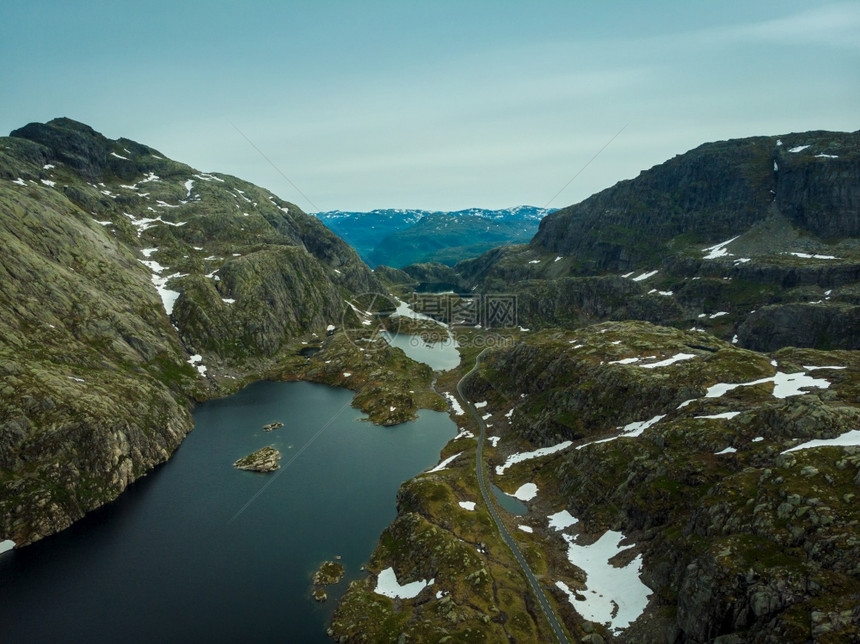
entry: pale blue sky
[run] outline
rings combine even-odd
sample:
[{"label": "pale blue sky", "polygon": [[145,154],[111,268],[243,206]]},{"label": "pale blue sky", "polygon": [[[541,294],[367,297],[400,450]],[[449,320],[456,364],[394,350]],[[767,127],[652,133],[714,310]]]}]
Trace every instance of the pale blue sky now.
[{"label": "pale blue sky", "polygon": [[[684,151],[711,140],[816,129],[860,130],[860,2],[761,1],[692,2],[450,1],[182,2],[61,2],[2,0],[0,7],[0,132],[63,115],[85,122],[111,138],[132,138],[202,170],[228,172],[262,185],[307,210],[365,210],[388,207],[440,209],[545,204],[626,124],[623,133],[550,204],[565,206]],[[316,205],[295,191],[231,125],[243,131]]]}]

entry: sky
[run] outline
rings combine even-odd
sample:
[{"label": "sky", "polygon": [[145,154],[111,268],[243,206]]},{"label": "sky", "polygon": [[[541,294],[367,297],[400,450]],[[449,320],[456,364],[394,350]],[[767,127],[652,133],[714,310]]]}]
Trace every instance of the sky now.
[{"label": "sky", "polygon": [[198,169],[233,174],[267,188],[309,212],[385,208],[455,210],[471,207],[566,206],[708,141],[811,130],[860,130],[860,2],[818,2],[790,0],[605,2],[475,0],[319,1],[167,2],[1,0],[0,7],[0,133],[64,115],[87,124],[110,138],[128,137]]}]

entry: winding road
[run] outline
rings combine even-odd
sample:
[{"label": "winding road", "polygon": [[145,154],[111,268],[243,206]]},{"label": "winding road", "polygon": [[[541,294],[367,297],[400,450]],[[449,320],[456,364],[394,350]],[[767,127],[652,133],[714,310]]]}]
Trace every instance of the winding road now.
[{"label": "winding road", "polygon": [[462,390],[462,386],[466,379],[478,369],[481,358],[487,349],[483,350],[477,357],[473,368],[461,378],[457,385],[457,391],[461,399],[466,405],[478,424],[480,431],[477,447],[476,458],[476,471],[479,488],[485,504],[496,525],[501,536],[510,549],[528,581],[534,595],[537,599],[543,613],[555,634],[558,641],[563,644],[569,644],[569,640],[537,579],[528,564],[514,539],[510,534],[498,513],[487,487],[483,459],[483,448],[486,438],[486,425],[473,404],[467,399]]}]

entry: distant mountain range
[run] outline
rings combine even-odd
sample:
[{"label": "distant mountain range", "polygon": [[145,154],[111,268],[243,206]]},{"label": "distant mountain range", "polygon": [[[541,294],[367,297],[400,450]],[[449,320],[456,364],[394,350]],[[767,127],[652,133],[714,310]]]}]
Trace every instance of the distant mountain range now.
[{"label": "distant mountain range", "polygon": [[368,212],[346,212],[338,210],[316,214],[327,226],[351,245],[371,267],[383,264],[397,268],[416,263],[435,262],[452,265],[463,259],[476,256],[497,246],[529,241],[537,231],[541,219],[554,210],[530,206],[518,206],[504,209],[474,208],[451,212],[404,209],[379,209]]}]

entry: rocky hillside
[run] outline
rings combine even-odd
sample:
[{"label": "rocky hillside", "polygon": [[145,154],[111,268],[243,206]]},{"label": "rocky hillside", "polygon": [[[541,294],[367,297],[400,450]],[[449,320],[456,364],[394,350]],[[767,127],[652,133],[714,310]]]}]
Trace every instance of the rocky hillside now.
[{"label": "rocky hillside", "polygon": [[[526,502],[525,514],[502,514],[574,642],[846,642],[860,637],[860,559],[856,497],[860,483],[860,360],[856,351],[820,351],[790,348],[767,354],[742,349],[702,332],[677,330],[641,322],[610,322],[569,331],[550,330],[522,335],[516,343],[484,353],[479,371],[465,382],[464,392],[484,417],[489,435],[483,450],[490,478],[502,491]],[[475,425],[454,406],[452,415],[464,429],[443,451],[441,464],[404,484],[398,496],[398,518],[385,532],[370,563],[368,579],[353,583],[333,619],[332,633],[343,641],[396,641],[405,634],[418,640],[545,641],[552,638],[529,596],[511,589],[526,586],[505,545],[500,543],[475,487]],[[439,379],[455,396],[454,378]],[[396,575],[395,595],[385,575]]]},{"label": "rocky hillside", "polygon": [[860,133],[811,132],[773,137],[761,137],[707,144],[672,159],[579,203],[547,216],[529,245],[501,247],[455,266],[467,292],[516,292],[521,321],[529,327],[560,325],[571,327],[607,319],[638,319],[685,328],[703,328],[751,349],[770,350],[789,345],[823,348],[859,348],[860,308]]},{"label": "rocky hillside", "polygon": [[636,179],[622,182],[574,206],[561,210],[544,220],[532,244],[536,248],[574,258],[593,269],[624,272],[643,264],[659,262],[681,243],[717,243],[739,235],[770,216],[772,205],[800,230],[826,239],[860,236],[860,133],[809,132],[778,137],[761,137],[705,144],[640,174]]},{"label": "rocky hillside", "polygon": [[0,266],[0,538],[25,544],[62,529],[88,511],[116,497],[132,481],[168,458],[191,427],[190,402],[231,391],[245,382],[272,374],[307,341],[324,336],[329,325],[340,323],[344,300],[354,294],[383,288],[353,251],[317,220],[269,192],[232,176],[204,173],[167,158],[152,148],[125,139],[111,140],[78,122],[60,118],[45,124],[31,124],[0,140],[0,241],[5,249]]},{"label": "rocky hillside", "polygon": [[[516,465],[502,439],[494,463],[502,487],[532,481],[541,491],[531,507],[550,513],[560,502],[579,523],[569,529],[569,544],[586,544],[609,529],[622,533],[642,558],[641,579],[652,592],[643,616],[622,640],[658,639],[653,629],[665,629],[666,640],[702,642],[733,633],[754,641],[806,641],[810,634],[818,641],[844,641],[860,633],[857,510],[853,501],[860,479],[859,448],[835,446],[860,443],[858,353],[787,349],[768,355],[738,349],[701,333],[676,331],[640,323],[608,323],[571,333],[547,333],[528,338],[513,349],[490,353],[469,395],[491,401],[491,411],[510,413],[510,431],[539,447],[563,446],[550,457]],[[582,581],[566,579],[570,589]]]}]

